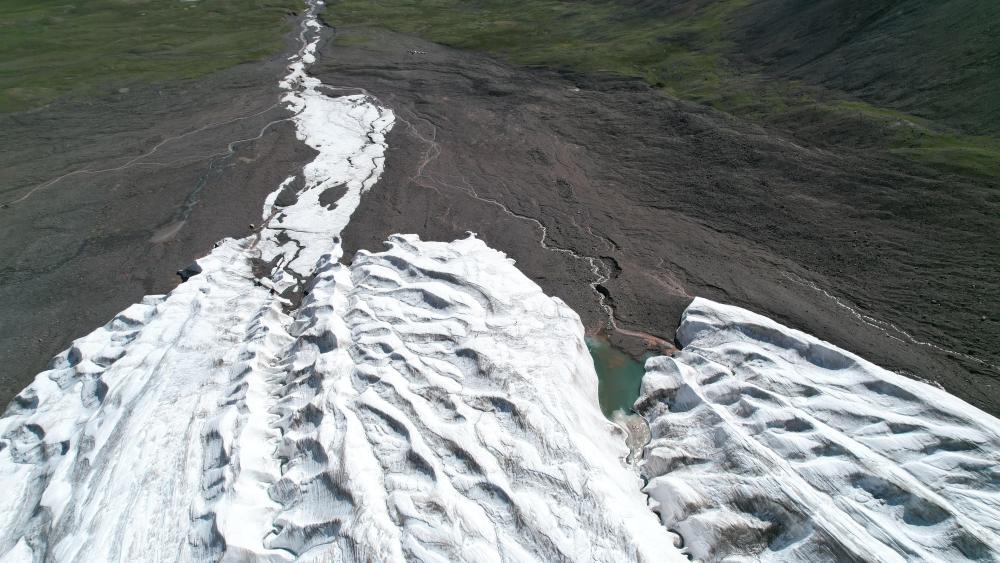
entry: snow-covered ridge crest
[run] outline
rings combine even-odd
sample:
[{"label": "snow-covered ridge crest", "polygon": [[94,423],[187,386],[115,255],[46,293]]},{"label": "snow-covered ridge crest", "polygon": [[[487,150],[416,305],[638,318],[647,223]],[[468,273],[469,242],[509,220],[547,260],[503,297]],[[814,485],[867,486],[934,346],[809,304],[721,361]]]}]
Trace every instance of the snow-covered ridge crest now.
[{"label": "snow-covered ridge crest", "polygon": [[746,556],[770,560],[956,561],[1000,559],[1000,421],[935,387],[887,371],[830,344],[742,309],[697,298],[685,313],[677,336],[684,349],[674,356],[649,359],[637,409],[650,421],[652,438],[645,451],[641,471],[649,481],[645,489],[664,524],[680,532],[693,556],[710,560]]},{"label": "snow-covered ridge crest", "polygon": [[[275,341],[288,340],[279,327],[283,324],[280,304],[266,288],[254,286],[246,242],[228,240],[199,262],[204,271],[166,296],[151,296],[125,310],[107,325],[78,340],[13,401],[0,422],[0,471],[7,492],[0,500],[0,552],[9,552],[17,560],[170,560],[186,554],[178,540],[197,539],[199,529],[212,524],[200,503],[209,498],[225,472],[225,441],[241,430],[259,431],[259,423],[238,413],[254,407]],[[192,550],[191,559],[205,551]]]}]

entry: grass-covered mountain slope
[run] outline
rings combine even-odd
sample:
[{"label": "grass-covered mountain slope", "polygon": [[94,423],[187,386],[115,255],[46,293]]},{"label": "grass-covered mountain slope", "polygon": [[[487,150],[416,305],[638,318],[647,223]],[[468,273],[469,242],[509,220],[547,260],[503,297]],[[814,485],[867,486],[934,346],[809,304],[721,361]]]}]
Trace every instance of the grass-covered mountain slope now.
[{"label": "grass-covered mountain slope", "polygon": [[202,76],[210,72],[269,56],[280,51],[282,36],[290,30],[289,15],[303,6],[297,0],[89,0],[85,2],[6,0],[0,3],[0,106],[0,114],[34,108],[66,95],[99,95],[143,83],[159,83]]},{"label": "grass-covered mountain slope", "polygon": [[756,0],[737,13],[739,51],[774,75],[801,80],[856,95],[871,103],[943,122],[970,133],[990,135],[1000,134],[1000,41],[996,41],[1000,25],[1000,3],[977,0],[934,1],[928,0]]},{"label": "grass-covered mountain slope", "polygon": [[989,134],[996,131],[997,92],[996,42],[990,41],[1000,8],[971,0],[951,3],[880,1],[730,0],[638,0],[602,1],[521,0],[384,0],[342,0],[332,4],[328,18],[337,25],[373,25],[416,34],[442,44],[492,53],[517,63],[637,76],[675,96],[694,101],[789,132],[806,142],[885,151],[908,159],[912,163],[974,176],[1000,177],[1000,143]]}]

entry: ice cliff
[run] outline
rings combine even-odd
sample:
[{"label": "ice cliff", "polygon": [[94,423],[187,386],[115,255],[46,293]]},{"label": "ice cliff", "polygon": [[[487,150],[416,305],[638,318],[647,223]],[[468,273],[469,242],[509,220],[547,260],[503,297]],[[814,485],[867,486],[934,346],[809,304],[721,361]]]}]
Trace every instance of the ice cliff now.
[{"label": "ice cliff", "polygon": [[681,533],[692,556],[714,560],[744,557],[767,560],[910,561],[998,560],[1000,542],[1000,421],[937,388],[893,373],[820,340],[742,309],[697,298],[687,309],[677,335],[683,350],[674,356],[649,359],[637,410],[650,422],[652,437],[641,464],[651,502],[665,525]]}]

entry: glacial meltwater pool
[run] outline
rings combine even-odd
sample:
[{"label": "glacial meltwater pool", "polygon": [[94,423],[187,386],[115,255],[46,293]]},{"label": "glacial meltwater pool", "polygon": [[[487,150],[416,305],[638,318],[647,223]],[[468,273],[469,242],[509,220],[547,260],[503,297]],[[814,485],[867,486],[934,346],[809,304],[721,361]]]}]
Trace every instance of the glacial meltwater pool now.
[{"label": "glacial meltwater pool", "polygon": [[644,374],[643,365],[616,348],[603,336],[593,336],[585,338],[599,379],[599,403],[604,415],[611,418],[615,411],[622,410],[627,414],[631,413],[633,405],[639,395],[641,380]]}]

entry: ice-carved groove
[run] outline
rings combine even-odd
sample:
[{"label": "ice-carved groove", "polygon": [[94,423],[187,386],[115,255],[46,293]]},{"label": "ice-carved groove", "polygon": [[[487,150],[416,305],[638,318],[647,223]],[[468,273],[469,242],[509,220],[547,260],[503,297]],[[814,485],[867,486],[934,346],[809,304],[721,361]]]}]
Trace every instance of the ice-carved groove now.
[{"label": "ice-carved groove", "polygon": [[637,409],[649,420],[653,436],[640,463],[651,499],[664,524],[681,532],[694,556],[713,559],[742,555],[765,559],[826,558],[874,561],[925,560],[996,560],[1000,555],[1000,494],[992,468],[1000,465],[1000,422],[938,389],[891,373],[824,342],[744,310],[696,298],[685,314],[677,335],[683,347],[679,354],[649,360]]}]

